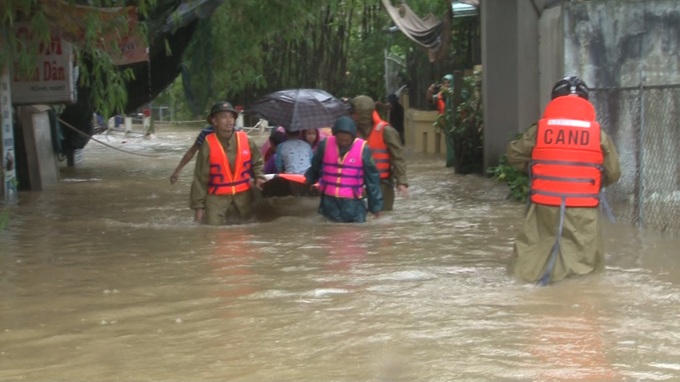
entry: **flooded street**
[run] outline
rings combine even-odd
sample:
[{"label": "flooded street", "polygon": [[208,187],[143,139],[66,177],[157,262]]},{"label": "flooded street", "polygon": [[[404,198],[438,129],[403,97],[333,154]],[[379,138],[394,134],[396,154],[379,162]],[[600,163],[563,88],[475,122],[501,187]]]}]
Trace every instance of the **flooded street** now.
[{"label": "flooded street", "polygon": [[525,206],[505,199],[507,186],[483,177],[455,175],[441,157],[407,155],[411,198],[395,200],[395,211],[361,225],[326,223],[317,213],[317,198],[270,198],[257,201],[258,223],[224,227],[196,226],[187,203],[194,161],[183,169],[179,182],[170,186],[169,176],[198,133],[198,129],[164,127],[150,140],[118,133],[95,136],[110,145],[147,156],[124,153],[91,141],[85,149],[82,164],[61,170],[62,182],[42,192],[21,192],[18,205],[9,207],[10,223],[0,237],[0,381],[500,381],[680,381],[680,238],[666,237],[625,225],[606,223],[604,232],[608,266],[604,274],[561,282],[548,287],[521,284],[506,274],[506,266]]}]

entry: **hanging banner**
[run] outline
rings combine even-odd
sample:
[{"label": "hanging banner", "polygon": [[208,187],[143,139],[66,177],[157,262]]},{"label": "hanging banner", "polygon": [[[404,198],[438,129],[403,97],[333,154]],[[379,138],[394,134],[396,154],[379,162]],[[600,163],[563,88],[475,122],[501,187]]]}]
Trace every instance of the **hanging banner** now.
[{"label": "hanging banner", "polygon": [[58,0],[42,0],[41,2],[50,27],[59,31],[63,39],[67,40],[77,46],[83,46],[86,42],[85,20],[95,21],[91,25],[96,30],[88,30],[89,34],[98,36],[95,42],[97,49],[108,53],[115,65],[124,65],[148,60],[147,46],[139,30],[137,8],[133,6],[104,8],[92,7],[72,4],[68,1]]},{"label": "hanging banner", "polygon": [[[73,64],[74,59],[72,45],[62,40],[58,34],[52,33],[49,44],[41,44],[35,67],[28,76],[21,76],[16,69],[12,78],[12,98],[14,104],[31,104],[72,103],[76,102],[76,88]],[[31,39],[31,34],[27,25],[20,25],[16,30],[18,39]]]},{"label": "hanging banner", "polygon": [[2,170],[2,192],[6,201],[11,201],[16,200],[17,195],[14,146],[14,138],[11,94],[10,89],[11,83],[9,69],[5,68],[2,73],[0,81],[0,110],[2,127],[0,137],[2,137],[2,149],[1,156]]}]

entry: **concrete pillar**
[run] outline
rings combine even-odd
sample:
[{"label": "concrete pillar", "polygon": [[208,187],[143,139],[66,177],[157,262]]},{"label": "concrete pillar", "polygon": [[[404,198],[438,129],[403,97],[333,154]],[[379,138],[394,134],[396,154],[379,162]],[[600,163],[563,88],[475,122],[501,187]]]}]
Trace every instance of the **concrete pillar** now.
[{"label": "concrete pillar", "polygon": [[501,155],[505,153],[508,142],[513,139],[516,133],[525,129],[540,117],[538,80],[539,76],[538,49],[538,25],[539,15],[531,0],[485,0],[481,2],[483,82],[484,126],[484,170],[497,165]]},{"label": "concrete pillar", "polygon": [[41,105],[32,105],[34,106],[21,107],[18,109],[23,133],[30,185],[30,189],[34,191],[40,191],[46,186],[58,183],[59,179],[59,171],[58,160],[56,155],[54,149],[48,112],[51,108]]},{"label": "concrete pillar", "polygon": [[124,119],[125,132],[126,134],[132,131],[132,118],[127,116]]}]

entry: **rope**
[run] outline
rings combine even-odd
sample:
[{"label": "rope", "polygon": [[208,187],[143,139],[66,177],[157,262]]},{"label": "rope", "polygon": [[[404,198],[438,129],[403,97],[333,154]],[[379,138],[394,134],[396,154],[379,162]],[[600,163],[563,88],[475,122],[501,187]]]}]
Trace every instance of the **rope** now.
[{"label": "rope", "polygon": [[95,141],[96,142],[113,149],[130,154],[135,155],[141,156],[158,158],[162,157],[161,155],[153,154],[136,153],[113,146],[95,138],[88,135],[79,130],[75,127],[64,121],[60,118],[57,118],[61,123],[79,134],[84,136]]}]

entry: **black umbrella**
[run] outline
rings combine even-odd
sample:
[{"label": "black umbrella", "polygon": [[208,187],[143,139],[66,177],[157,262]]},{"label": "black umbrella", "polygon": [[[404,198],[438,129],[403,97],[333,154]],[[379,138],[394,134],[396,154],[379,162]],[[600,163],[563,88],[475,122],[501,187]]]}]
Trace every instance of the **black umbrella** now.
[{"label": "black umbrella", "polygon": [[249,107],[247,112],[259,114],[263,118],[276,125],[282,126],[288,130],[295,131],[332,126],[337,118],[349,115],[350,105],[333,96],[325,91],[318,89],[289,89],[271,93],[258,100]]}]

